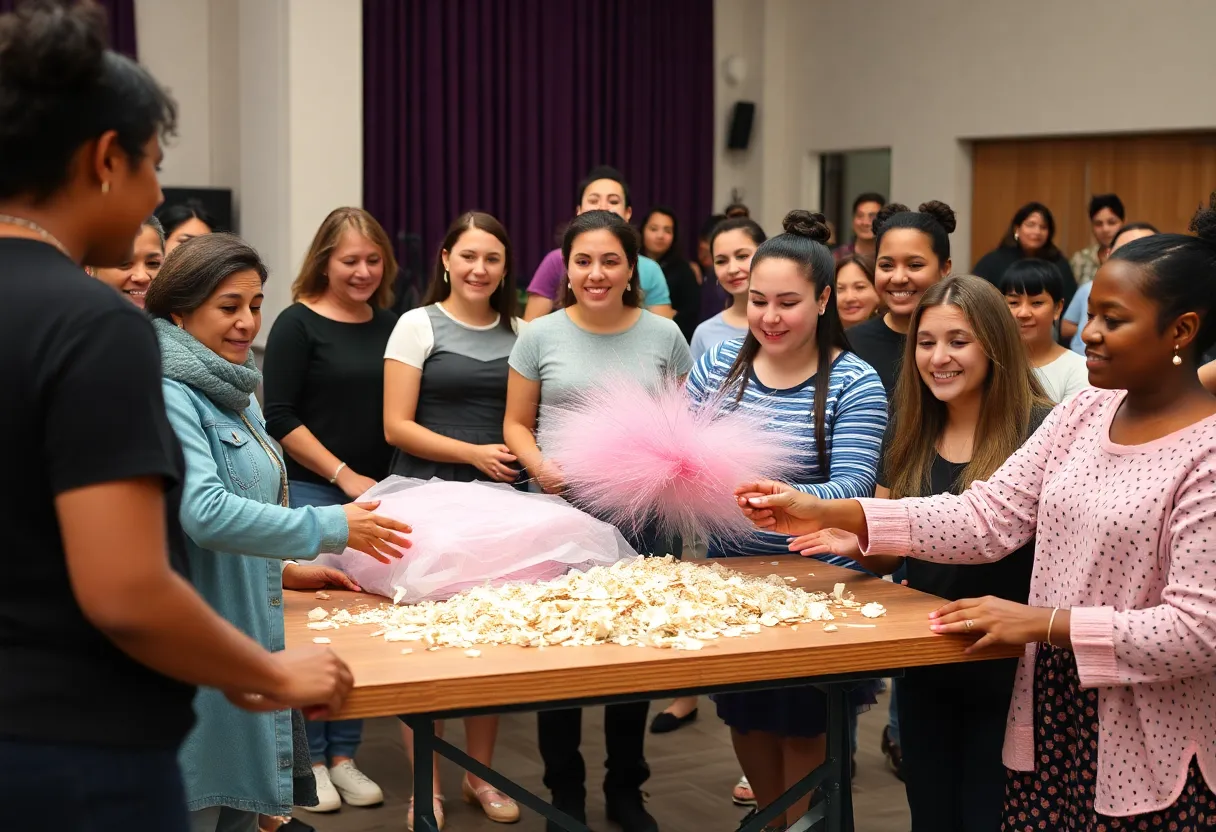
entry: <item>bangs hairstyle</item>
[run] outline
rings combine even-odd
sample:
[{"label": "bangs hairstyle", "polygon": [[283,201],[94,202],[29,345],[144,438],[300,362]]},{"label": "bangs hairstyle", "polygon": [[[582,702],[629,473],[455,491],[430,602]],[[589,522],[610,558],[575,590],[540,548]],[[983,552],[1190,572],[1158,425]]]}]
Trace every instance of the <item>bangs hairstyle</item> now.
[{"label": "bangs hairstyle", "polygon": [[948,422],[946,405],[935,397],[922,379],[916,361],[919,325],[928,308],[951,305],[962,311],[990,365],[982,388],[979,420],[975,428],[973,452],[956,485],[961,490],[992,475],[1025,441],[1033,406],[1052,406],[1035,376],[1012,315],[1002,294],[988,281],[972,275],[949,276],[927,289],[912,316],[903,360],[893,399],[891,437],[883,463],[889,475],[891,498],[931,494],[931,472],[936,454],[936,444]]},{"label": "bangs hairstyle", "polygon": [[108,49],[105,11],[92,0],[25,0],[14,13],[0,16],[0,160],[0,198],[27,197],[41,205],[68,182],[73,156],[85,145],[112,131],[134,170],[144,159],[148,142],[157,136],[165,140],[176,132],[176,103],[141,65]]},{"label": "bangs hairstyle", "polygon": [[255,271],[263,285],[269,274],[257,251],[236,235],[227,233],[217,233],[193,238],[179,245],[165,260],[156,278],[149,286],[145,300],[146,311],[152,316],[170,320],[173,314],[183,315],[194,311],[202,306],[225,279],[238,272]]},{"label": "bangs hairstyle", "polygon": [[1122,223],[1125,218],[1125,210],[1123,202],[1117,194],[1112,193],[1104,194],[1094,195],[1091,199],[1088,206],[1088,215],[1091,221],[1092,221],[1096,214],[1105,208],[1110,210]]},{"label": "bangs hairstyle", "polygon": [[[835,261],[826,244],[831,234],[823,214],[797,210],[788,213],[783,222],[784,233],[761,243],[752,258],[751,267],[752,272],[767,259],[784,259],[794,263],[813,289],[812,303],[816,303],[826,287],[829,291],[824,313],[818,317],[815,340],[818,353],[813,417],[819,472],[821,476],[828,477],[830,473],[830,460],[827,448],[825,418],[833,349],[847,352],[850,348],[837,309],[835,295]],[[742,346],[721,387],[723,393],[735,387],[735,402],[741,401],[752,373],[754,361],[760,350],[760,343],[749,327]]]},{"label": "bangs hairstyle", "polygon": [[1209,197],[1209,207],[1199,207],[1188,228],[1197,235],[1159,234],[1131,241],[1113,253],[1110,258],[1138,265],[1143,276],[1143,294],[1159,305],[1158,328],[1161,333],[1177,318],[1189,312],[1197,313],[1201,321],[1193,349],[1188,351],[1188,360],[1195,361],[1216,343],[1216,321],[1212,313],[1216,303],[1216,192]]},{"label": "bangs hairstyle", "polygon": [[1050,262],[1036,258],[1027,258],[1013,262],[1006,270],[996,286],[1003,295],[1023,295],[1034,296],[1045,292],[1051,296],[1054,302],[1058,303],[1064,300],[1063,280],[1057,268]]},{"label": "bangs hairstyle", "polygon": [[643,306],[644,294],[641,289],[637,267],[640,248],[640,239],[636,230],[621,217],[613,212],[605,210],[592,210],[578,215],[569,224],[563,237],[561,250],[566,276],[559,293],[559,307],[571,306],[577,302],[568,277],[571,254],[575,240],[583,234],[601,230],[611,231],[620,244],[631,272],[627,287],[622,298],[625,307],[637,308]]},{"label": "bangs hairstyle", "polygon": [[469,230],[478,229],[494,236],[504,246],[504,273],[501,283],[490,296],[489,304],[499,315],[498,325],[507,331],[514,332],[518,301],[514,280],[515,266],[513,247],[505,227],[492,215],[478,211],[469,211],[459,216],[448,229],[436,257],[430,280],[421,303],[423,307],[444,301],[450,297],[452,289],[443,261],[443,253],[447,252],[450,258],[455,256],[455,250],[461,237]]},{"label": "bangs hairstyle", "polygon": [[345,231],[352,230],[369,240],[379,249],[383,265],[381,282],[371,300],[373,307],[384,308],[391,306],[398,267],[390,240],[381,225],[364,209],[356,207],[344,207],[333,210],[324,220],[315,235],[299,272],[291,287],[293,302],[319,298],[328,286],[327,270],[329,259],[339,244]]},{"label": "bangs hairstyle", "polygon": [[1001,242],[1001,247],[1014,248],[1020,248],[1020,244],[1014,236],[1018,227],[1034,214],[1039,214],[1043,219],[1048,231],[1047,239],[1036,256],[1049,260],[1057,260],[1063,256],[1053,242],[1056,226],[1053,214],[1047,206],[1039,202],[1029,202],[1018,209],[1011,221],[1009,228]]},{"label": "bangs hairstyle", "polygon": [[956,215],[949,205],[943,202],[932,200],[921,204],[915,212],[901,203],[891,203],[881,208],[873,221],[872,228],[875,235],[875,253],[880,255],[883,236],[890,231],[898,229],[909,229],[919,231],[930,239],[932,249],[939,262],[939,268],[944,269],[951,256],[949,235],[956,229]]}]

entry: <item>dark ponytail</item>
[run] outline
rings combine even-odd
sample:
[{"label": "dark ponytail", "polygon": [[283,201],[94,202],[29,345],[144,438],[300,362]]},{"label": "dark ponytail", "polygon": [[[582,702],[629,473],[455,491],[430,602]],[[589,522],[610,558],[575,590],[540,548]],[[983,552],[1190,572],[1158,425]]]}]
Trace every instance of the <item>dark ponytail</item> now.
[{"label": "dark ponytail", "polygon": [[[817,454],[820,472],[826,477],[830,475],[830,459],[826,439],[826,408],[834,350],[846,351],[850,349],[835,303],[835,260],[826,245],[832,234],[823,214],[794,209],[783,220],[784,233],[763,242],[757,249],[752,259],[751,270],[766,259],[784,259],[797,263],[805,278],[815,286],[815,302],[827,287],[830,291],[827,304],[817,323],[816,340],[818,359],[815,378],[814,423]],[[735,401],[742,400],[760,344],[750,329],[722,387],[724,392],[736,385]]]}]

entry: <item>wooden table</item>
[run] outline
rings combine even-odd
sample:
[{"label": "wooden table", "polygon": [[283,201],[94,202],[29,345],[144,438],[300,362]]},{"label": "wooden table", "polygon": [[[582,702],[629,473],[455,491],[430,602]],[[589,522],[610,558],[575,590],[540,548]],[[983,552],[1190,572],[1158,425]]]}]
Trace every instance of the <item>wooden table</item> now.
[{"label": "wooden table", "polygon": [[[355,687],[338,719],[398,715],[415,729],[415,828],[430,832],[434,820],[429,817],[431,778],[429,748],[440,752],[520,802],[575,832],[587,830],[537,798],[432,734],[436,720],[481,714],[539,710],[708,693],[810,684],[823,685],[829,699],[828,761],[746,827],[758,829],[814,787],[823,787],[821,809],[790,829],[807,828],[823,815],[831,832],[851,828],[849,781],[848,683],[867,677],[900,675],[902,668],[1022,655],[1021,647],[999,647],[969,656],[962,654],[974,637],[935,635],[928,628],[927,614],[943,603],[940,599],[850,570],[795,556],[728,559],[719,562],[745,574],[793,577],[792,586],[829,593],[840,582],[861,602],[877,601],[886,607],[886,616],[869,620],[854,612],[836,621],[836,632],[825,632],[821,623],[763,629],[760,634],[734,639],[717,639],[698,652],[598,644],[592,647],[535,649],[511,646],[480,646],[481,656],[471,659],[460,649],[427,650],[369,637],[372,625],[320,631],[307,629],[307,612],[319,605],[330,611],[386,602],[377,596],[333,591],[329,600],[318,601],[311,592],[284,592],[287,646],[308,646],[317,635],[331,638],[331,646],[355,671]],[[415,651],[403,656],[403,645]]]}]

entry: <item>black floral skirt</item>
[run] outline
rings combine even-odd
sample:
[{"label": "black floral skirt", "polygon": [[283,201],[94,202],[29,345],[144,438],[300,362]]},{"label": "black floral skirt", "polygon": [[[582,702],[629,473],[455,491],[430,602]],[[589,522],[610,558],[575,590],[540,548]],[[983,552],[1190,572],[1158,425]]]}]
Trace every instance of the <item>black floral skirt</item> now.
[{"label": "black floral skirt", "polygon": [[1072,651],[1040,644],[1037,649],[1034,678],[1034,703],[1036,770],[1032,773],[1011,771],[1006,793],[1003,832],[1033,832],[1065,830],[1072,832],[1193,832],[1216,829],[1216,796],[1205,782],[1193,757],[1189,765],[1185,786],[1178,800],[1166,809],[1125,817],[1098,815],[1094,809],[1098,761],[1098,690],[1082,688]]}]

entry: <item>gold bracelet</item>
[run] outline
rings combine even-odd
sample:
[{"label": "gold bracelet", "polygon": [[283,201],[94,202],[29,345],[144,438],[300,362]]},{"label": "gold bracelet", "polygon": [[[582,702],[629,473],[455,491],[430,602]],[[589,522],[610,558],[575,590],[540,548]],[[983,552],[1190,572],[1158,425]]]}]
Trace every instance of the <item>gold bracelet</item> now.
[{"label": "gold bracelet", "polygon": [[1053,610],[1049,620],[1046,643],[1050,646],[1054,647],[1051,640],[1051,636],[1055,618],[1059,610],[1058,606]]}]

